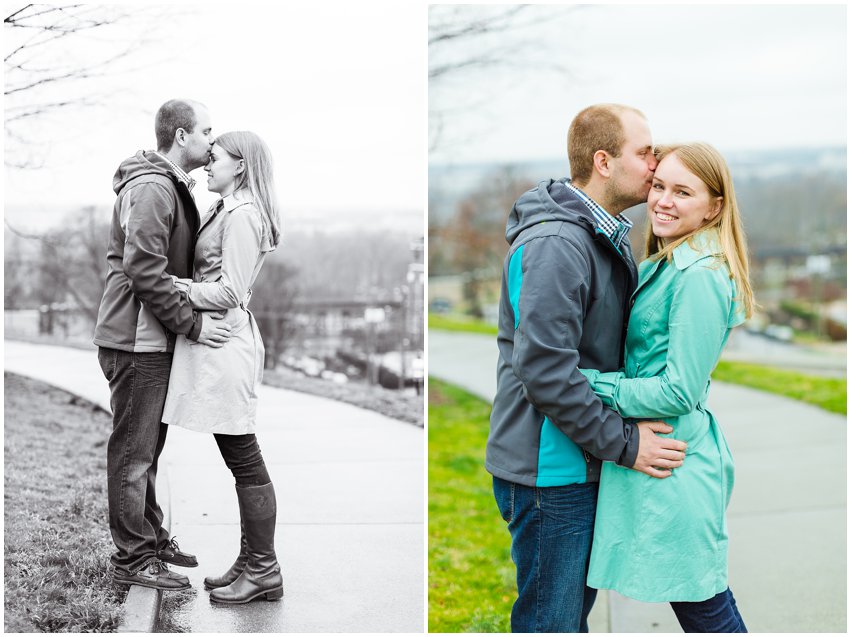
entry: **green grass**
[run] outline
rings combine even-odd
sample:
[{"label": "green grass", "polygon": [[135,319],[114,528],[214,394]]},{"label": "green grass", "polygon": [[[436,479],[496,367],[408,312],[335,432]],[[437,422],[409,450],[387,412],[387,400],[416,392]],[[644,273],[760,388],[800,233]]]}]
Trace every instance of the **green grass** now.
[{"label": "green grass", "polygon": [[4,438],[5,533],[4,608],[4,632],[110,632],[116,629],[125,592],[113,588],[107,566],[113,547],[107,522],[105,447],[111,428],[111,418],[102,411],[79,399],[41,383],[5,373]]},{"label": "green grass", "polygon": [[737,384],[781,395],[817,406],[834,413],[847,414],[847,386],[845,378],[827,378],[803,374],[797,372],[773,368],[755,364],[725,361],[720,361],[712,376],[717,381]]},{"label": "green grass", "polygon": [[487,334],[496,336],[498,330],[497,326],[493,325],[461,315],[441,315],[429,313],[428,318],[428,329],[439,329],[449,331],[457,331]]},{"label": "green grass", "polygon": [[429,612],[428,627],[430,632],[509,632],[510,609],[515,597],[515,570],[510,558],[510,537],[497,509],[492,492],[492,479],[483,467],[490,409],[489,404],[455,387],[429,378],[429,509],[428,522],[429,544]]}]

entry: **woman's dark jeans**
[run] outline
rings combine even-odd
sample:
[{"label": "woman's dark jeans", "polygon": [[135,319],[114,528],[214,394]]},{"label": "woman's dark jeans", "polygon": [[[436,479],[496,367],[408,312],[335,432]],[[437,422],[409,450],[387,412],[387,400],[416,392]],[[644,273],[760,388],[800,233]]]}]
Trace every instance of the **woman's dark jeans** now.
[{"label": "woman's dark jeans", "polygon": [[729,588],[710,599],[700,602],[671,602],[671,605],[684,632],[689,633],[746,633],[747,629],[739,613],[733,596]]},{"label": "woman's dark jeans", "polygon": [[225,463],[232,473],[238,486],[262,486],[270,483],[271,481],[263,459],[259,445],[254,434],[229,435],[225,434],[213,434]]},{"label": "woman's dark jeans", "polygon": [[111,390],[110,404],[113,414],[113,430],[107,446],[107,463],[109,522],[113,540],[117,550],[111,557],[112,564],[124,570],[134,572],[155,556],[158,548],[162,548],[168,540],[168,533],[162,528],[163,514],[157,502],[155,489],[158,460],[166,439],[167,427],[161,420],[167,390],[173,355],[169,353],[135,353],[100,347],[97,358]]}]

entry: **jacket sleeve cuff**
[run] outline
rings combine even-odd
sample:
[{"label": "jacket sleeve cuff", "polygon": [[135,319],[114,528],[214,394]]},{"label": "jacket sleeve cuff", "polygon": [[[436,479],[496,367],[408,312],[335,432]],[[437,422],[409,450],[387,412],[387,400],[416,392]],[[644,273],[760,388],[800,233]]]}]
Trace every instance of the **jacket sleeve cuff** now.
[{"label": "jacket sleeve cuff", "polygon": [[640,438],[636,426],[633,422],[624,420],[623,424],[624,430],[624,435],[626,442],[624,449],[620,457],[617,461],[618,465],[628,468],[632,468],[636,462]]},{"label": "jacket sleeve cuff", "polygon": [[192,328],[187,336],[188,339],[197,342],[201,332],[202,326],[202,313],[193,311],[193,324]]},{"label": "jacket sleeve cuff", "polygon": [[[617,411],[616,393],[618,388],[619,381],[625,378],[625,374],[619,371],[617,372],[596,372],[592,378],[586,375],[593,390],[597,395],[605,406]],[[588,371],[596,371],[594,370],[585,370]]]}]

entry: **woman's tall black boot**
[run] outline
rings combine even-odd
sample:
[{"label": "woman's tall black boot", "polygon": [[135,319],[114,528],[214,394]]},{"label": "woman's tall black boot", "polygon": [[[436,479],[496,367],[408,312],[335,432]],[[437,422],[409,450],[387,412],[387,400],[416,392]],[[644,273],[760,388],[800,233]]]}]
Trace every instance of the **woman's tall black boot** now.
[{"label": "woman's tall black boot", "polygon": [[262,486],[236,487],[246,543],[247,559],[244,569],[235,581],[228,586],[214,589],[210,595],[211,601],[226,604],[240,604],[249,602],[259,597],[271,600],[283,598],[283,583],[280,566],[277,561],[274,548],[274,538],[276,522],[276,499],[273,485],[270,483]]}]

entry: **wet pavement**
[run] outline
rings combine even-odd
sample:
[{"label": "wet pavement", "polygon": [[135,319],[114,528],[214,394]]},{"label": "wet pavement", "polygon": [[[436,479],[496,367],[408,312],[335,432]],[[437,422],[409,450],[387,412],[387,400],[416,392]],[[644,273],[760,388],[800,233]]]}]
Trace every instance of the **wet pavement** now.
[{"label": "wet pavement", "polygon": [[[172,620],[189,632],[421,632],[424,627],[424,434],[421,428],[332,400],[263,386],[259,395],[257,436],[276,490],[278,503],[276,547],[284,578],[284,599],[276,602],[257,601],[243,606],[215,606],[203,588],[203,576],[225,572],[238,554],[239,515],[233,482],[211,435],[170,427],[157,484],[162,503],[170,509],[171,531],[183,550],[198,556],[199,568],[178,570],[189,577],[195,592]],[[93,351],[5,341],[5,370],[41,379],[109,408],[109,392]]]}]

